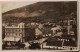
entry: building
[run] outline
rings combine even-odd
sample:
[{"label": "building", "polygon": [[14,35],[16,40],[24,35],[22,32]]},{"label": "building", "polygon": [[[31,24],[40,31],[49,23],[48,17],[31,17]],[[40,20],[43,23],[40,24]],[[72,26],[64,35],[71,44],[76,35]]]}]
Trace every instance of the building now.
[{"label": "building", "polygon": [[77,46],[75,40],[74,42],[71,38],[67,38],[57,37],[52,37],[48,38],[45,42],[44,44],[43,42],[43,48],[46,49],[51,49],[64,50],[77,50]]},{"label": "building", "polygon": [[24,39],[25,37],[25,42],[29,41],[33,41],[35,38],[35,28],[25,28],[25,35]]},{"label": "building", "polygon": [[51,29],[53,33],[53,37],[54,35],[57,36],[61,36],[63,34],[62,29],[62,27],[58,25],[55,26],[57,27],[52,27]]},{"label": "building", "polygon": [[25,23],[21,22],[21,23],[9,26],[5,26],[5,35],[4,42],[19,42],[23,43],[27,41],[32,40],[35,38],[35,32],[34,34],[35,29],[29,28],[27,28]]}]

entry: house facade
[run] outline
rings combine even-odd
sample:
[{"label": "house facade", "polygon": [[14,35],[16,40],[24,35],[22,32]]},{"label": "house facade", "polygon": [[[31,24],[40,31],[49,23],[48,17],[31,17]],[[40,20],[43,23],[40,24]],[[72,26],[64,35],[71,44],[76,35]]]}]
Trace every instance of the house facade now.
[{"label": "house facade", "polygon": [[20,39],[20,42],[24,42],[25,40],[22,38],[25,36],[25,32],[24,27],[25,29],[25,24],[24,23],[20,23],[16,26],[11,25],[13,26],[5,26],[5,36],[4,41],[19,41]]},{"label": "house facade", "polygon": [[[16,25],[12,25],[12,26],[5,26],[5,38],[4,38],[4,42],[20,42],[23,43],[30,40],[33,40],[35,38],[35,33],[33,31],[35,31],[34,29],[28,28],[27,28],[25,23],[22,22]],[[30,33],[30,32],[32,32]],[[29,38],[30,38],[30,39]],[[29,39],[29,40],[28,40]]]}]

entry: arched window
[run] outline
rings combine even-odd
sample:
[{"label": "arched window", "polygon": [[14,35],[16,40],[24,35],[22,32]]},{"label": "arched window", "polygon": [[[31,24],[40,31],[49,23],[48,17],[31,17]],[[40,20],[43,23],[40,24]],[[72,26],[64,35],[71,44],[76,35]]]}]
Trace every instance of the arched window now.
[{"label": "arched window", "polygon": [[20,33],[20,28],[19,31]]},{"label": "arched window", "polygon": [[23,24],[22,27],[23,29]]},{"label": "arched window", "polygon": [[20,26],[19,27],[20,29]]}]

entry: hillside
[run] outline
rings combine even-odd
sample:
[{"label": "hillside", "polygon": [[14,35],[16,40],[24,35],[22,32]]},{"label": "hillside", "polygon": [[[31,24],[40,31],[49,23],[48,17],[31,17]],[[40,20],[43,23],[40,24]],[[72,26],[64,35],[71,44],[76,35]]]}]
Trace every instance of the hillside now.
[{"label": "hillside", "polygon": [[45,22],[49,22],[47,21],[51,22],[55,22],[59,21],[63,19],[63,20],[67,18],[67,17],[73,19],[73,18],[77,19],[77,2],[39,2],[26,6],[22,6],[24,7],[19,8],[6,12],[2,14],[2,19],[3,23],[13,23],[26,22],[26,23],[31,22],[40,22],[38,23]]}]

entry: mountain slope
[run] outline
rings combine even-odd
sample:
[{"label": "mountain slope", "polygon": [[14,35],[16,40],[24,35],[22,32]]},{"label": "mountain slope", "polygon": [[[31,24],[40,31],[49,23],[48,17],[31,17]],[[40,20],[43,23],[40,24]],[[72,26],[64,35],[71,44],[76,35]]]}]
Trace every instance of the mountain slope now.
[{"label": "mountain slope", "polygon": [[49,22],[47,21],[51,22],[55,22],[62,19],[66,19],[67,15],[69,19],[70,17],[75,18],[77,19],[77,2],[39,2],[26,6],[19,8],[6,12],[2,14],[2,20],[4,24],[4,22],[7,23],[12,23],[19,22],[17,23],[22,22]]}]

